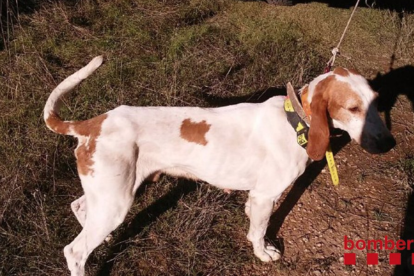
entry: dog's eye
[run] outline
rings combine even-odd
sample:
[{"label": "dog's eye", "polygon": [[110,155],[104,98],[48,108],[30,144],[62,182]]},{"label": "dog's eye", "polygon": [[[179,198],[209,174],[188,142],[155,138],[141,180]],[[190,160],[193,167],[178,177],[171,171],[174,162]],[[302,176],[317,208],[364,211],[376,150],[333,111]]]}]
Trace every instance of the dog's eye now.
[{"label": "dog's eye", "polygon": [[349,108],[348,109],[349,111],[353,113],[358,113],[360,110],[361,109],[357,106]]}]

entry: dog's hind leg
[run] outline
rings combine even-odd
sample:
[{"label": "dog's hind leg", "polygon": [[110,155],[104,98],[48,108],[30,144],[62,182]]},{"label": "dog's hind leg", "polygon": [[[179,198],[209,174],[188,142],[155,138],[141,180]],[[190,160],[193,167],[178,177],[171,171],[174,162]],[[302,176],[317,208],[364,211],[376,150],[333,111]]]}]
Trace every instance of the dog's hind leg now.
[{"label": "dog's hind leg", "polygon": [[248,198],[245,204],[245,212],[246,216],[250,219],[251,204],[250,202],[251,198],[250,200],[250,195],[248,195]]},{"label": "dog's hind leg", "polygon": [[76,237],[74,241],[65,247],[64,252],[68,266],[72,276],[83,276],[85,263],[90,253],[103,242],[106,237],[122,223],[134,199],[134,188],[137,184],[136,181],[140,181],[143,179],[136,176],[136,166],[137,154],[133,150],[119,154],[108,149],[105,150],[101,148],[102,156],[110,156],[116,159],[117,162],[111,159],[99,158],[101,156],[97,154],[92,172],[88,175],[81,175],[82,184],[85,194],[78,202],[82,208],[82,201],[87,206],[83,216],[79,215],[81,224],[83,219],[84,227],[80,234]]},{"label": "dog's hind leg", "polygon": [[134,196],[132,192],[126,191],[125,187],[133,187],[132,178],[128,184],[128,180],[115,174],[113,178],[107,176],[90,178],[84,187],[87,204],[86,214],[83,229],[80,234],[76,237],[74,241],[65,247],[64,252],[68,265],[70,271],[72,276],[80,276],[84,275],[84,267],[89,254],[98,246],[103,242],[106,237],[122,223],[133,201]]},{"label": "dog's hind leg", "polygon": [[87,206],[86,205],[86,198],[84,194],[83,196],[82,196],[71,203],[71,209],[73,212],[79,223],[80,223],[83,228],[84,226],[84,222],[85,224]]},{"label": "dog's hind leg", "polygon": [[[82,196],[71,203],[71,208],[75,216],[82,227],[84,227],[86,216],[87,204],[85,195]],[[105,242],[109,242],[111,241],[113,236],[110,234],[105,238]]]},{"label": "dog's hind leg", "polygon": [[84,228],[71,244],[67,245],[64,250],[65,256],[67,260],[68,266],[73,276],[79,276],[84,275],[84,267],[89,254],[98,246],[103,242],[106,237],[122,223],[131,205],[133,198],[123,198],[121,201],[109,199],[111,198],[106,196],[105,197],[101,197],[88,203],[87,217],[86,218]]}]

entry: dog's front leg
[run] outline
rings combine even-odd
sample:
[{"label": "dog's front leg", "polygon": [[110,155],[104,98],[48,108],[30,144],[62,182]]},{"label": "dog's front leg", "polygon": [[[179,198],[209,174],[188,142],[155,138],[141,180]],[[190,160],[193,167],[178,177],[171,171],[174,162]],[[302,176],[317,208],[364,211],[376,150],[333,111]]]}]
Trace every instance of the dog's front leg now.
[{"label": "dog's front leg", "polygon": [[248,240],[252,242],[254,253],[261,261],[266,262],[279,260],[281,256],[280,251],[273,246],[269,245],[265,245],[264,237],[267,229],[269,219],[271,215],[274,204],[275,198],[264,197],[255,195],[249,194],[250,215],[250,225],[249,232],[247,236]]}]

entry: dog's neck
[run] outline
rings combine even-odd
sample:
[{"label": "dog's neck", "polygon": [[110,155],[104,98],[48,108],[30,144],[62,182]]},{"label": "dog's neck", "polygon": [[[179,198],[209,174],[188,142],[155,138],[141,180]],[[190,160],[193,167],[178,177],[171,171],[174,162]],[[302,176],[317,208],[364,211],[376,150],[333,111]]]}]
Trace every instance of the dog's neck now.
[{"label": "dog's neck", "polygon": [[310,104],[308,98],[308,91],[309,93],[308,84],[301,89],[300,95],[301,99],[302,107],[307,117],[308,116],[310,119],[311,113]]}]

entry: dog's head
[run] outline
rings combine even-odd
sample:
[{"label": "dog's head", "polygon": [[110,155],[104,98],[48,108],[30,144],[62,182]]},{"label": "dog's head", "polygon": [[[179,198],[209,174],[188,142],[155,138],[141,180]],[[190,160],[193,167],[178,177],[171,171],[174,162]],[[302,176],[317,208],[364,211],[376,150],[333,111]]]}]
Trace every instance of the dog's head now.
[{"label": "dog's head", "polygon": [[342,68],[336,68],[334,71],[320,76],[311,82],[308,89],[308,101],[310,102],[311,116],[311,121],[309,133],[309,140],[307,151],[310,158],[314,160],[319,160],[323,158],[329,144],[330,126],[344,130],[348,132],[351,138],[361,145],[366,150],[371,153],[381,153],[389,151],[395,144],[395,140],[380,118],[377,110],[375,100],[378,94],[372,90],[366,79],[356,72]]}]

